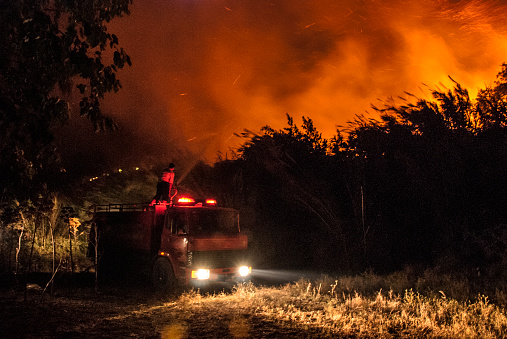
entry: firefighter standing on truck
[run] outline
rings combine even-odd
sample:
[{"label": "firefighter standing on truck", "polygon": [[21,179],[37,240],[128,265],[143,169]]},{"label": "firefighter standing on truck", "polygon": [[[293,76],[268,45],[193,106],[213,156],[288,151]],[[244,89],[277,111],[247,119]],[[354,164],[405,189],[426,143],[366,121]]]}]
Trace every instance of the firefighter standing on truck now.
[{"label": "firefighter standing on truck", "polygon": [[161,202],[166,203],[172,199],[171,193],[174,183],[174,178],[175,176],[174,171],[175,165],[172,163],[170,163],[167,169],[163,171],[162,175],[161,180],[157,185],[157,189],[155,197],[153,199],[152,204],[157,204]]}]

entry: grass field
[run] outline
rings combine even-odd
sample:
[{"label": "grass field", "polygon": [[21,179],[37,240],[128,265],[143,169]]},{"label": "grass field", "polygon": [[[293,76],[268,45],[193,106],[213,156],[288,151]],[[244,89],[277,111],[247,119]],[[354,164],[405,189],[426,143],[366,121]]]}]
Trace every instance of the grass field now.
[{"label": "grass field", "polygon": [[[179,297],[178,302],[183,318],[178,327],[168,327],[169,337],[186,337],[184,323],[192,317],[213,314],[217,319],[226,318],[230,320],[229,329],[232,337],[248,337],[254,333],[258,334],[257,324],[261,318],[265,323],[275,323],[281,337],[286,330],[289,337],[299,332],[302,336],[319,337],[357,337],[380,338],[400,337],[455,338],[498,338],[507,337],[507,318],[504,308],[490,302],[488,296],[478,295],[472,300],[458,300],[448,296],[444,290],[433,290],[426,286],[423,278],[418,281],[425,292],[415,291],[411,289],[400,290],[408,281],[400,274],[383,277],[370,274],[360,276],[335,279],[324,277],[313,282],[304,280],[278,287],[257,287],[252,284],[239,285],[230,293],[208,294],[204,295],[195,290],[187,292]],[[469,291],[463,282],[450,280],[446,277],[439,277],[448,283],[449,293],[462,296]],[[389,289],[373,289],[379,285],[390,285],[394,286]],[[269,331],[265,336],[270,337]]]}]

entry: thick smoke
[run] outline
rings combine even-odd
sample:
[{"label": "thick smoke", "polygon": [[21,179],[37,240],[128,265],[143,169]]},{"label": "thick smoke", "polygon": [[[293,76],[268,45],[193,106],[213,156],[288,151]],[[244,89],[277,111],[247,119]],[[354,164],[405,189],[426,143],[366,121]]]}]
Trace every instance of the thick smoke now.
[{"label": "thick smoke", "polygon": [[225,152],[242,141],[233,135],[245,129],[256,130],[267,124],[277,129],[285,126],[285,114],[290,113],[299,124],[301,115],[310,117],[325,137],[332,137],[338,125],[343,125],[357,114],[363,114],[376,100],[401,95],[406,91],[422,96],[428,94],[420,91],[423,83],[433,87],[439,84],[449,85],[448,74],[473,92],[494,80],[502,62],[507,61],[507,6],[503,1],[387,0],[356,1],[352,0],[293,0],[139,0],[134,2],[131,15],[109,24],[110,31],[117,33],[121,43],[132,57],[133,66],[120,73],[124,89],[107,99],[105,111],[118,119],[123,131],[116,137],[95,137],[95,149],[113,148],[103,156],[138,157],[147,154],[168,154],[177,149],[188,149],[209,160],[215,160],[218,151]]}]

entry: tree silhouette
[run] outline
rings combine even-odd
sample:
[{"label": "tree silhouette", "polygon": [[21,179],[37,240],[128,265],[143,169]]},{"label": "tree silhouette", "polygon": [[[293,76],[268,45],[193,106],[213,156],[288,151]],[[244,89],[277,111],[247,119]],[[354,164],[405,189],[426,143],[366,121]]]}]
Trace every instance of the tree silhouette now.
[{"label": "tree silhouette", "polygon": [[408,263],[430,264],[440,261],[447,255],[473,256],[470,251],[469,235],[505,222],[505,214],[499,204],[505,203],[506,179],[498,172],[505,171],[506,134],[503,123],[505,100],[502,84],[505,74],[505,65],[495,86],[481,92],[476,100],[471,100],[466,89],[456,82],[451,90],[432,90],[433,101],[418,98],[409,94],[412,101],[407,100],[401,105],[388,104],[381,108],[373,107],[381,119],[368,119],[360,117],[351,123],[349,136],[345,143],[350,167],[360,169],[353,179],[355,186],[364,185],[366,205],[366,219],[372,231],[368,251],[375,267],[383,266],[389,269],[399,268]]},{"label": "tree silhouette", "polygon": [[[53,132],[69,118],[70,106],[66,99],[72,88],[73,82],[81,94],[80,114],[88,118],[97,130],[114,127],[114,122],[101,113],[100,102],[106,92],[116,91],[121,87],[116,75],[117,70],[130,63],[130,58],[118,44],[117,37],[107,31],[105,24],[115,17],[129,13],[130,0],[96,2],[91,0],[79,1],[13,1],[1,0],[0,5],[0,178],[1,199],[5,201],[13,197],[25,199],[38,189],[28,190],[33,183],[47,181],[58,158],[53,143]],[[112,55],[111,64],[104,63],[105,55]]]},{"label": "tree silhouette", "polygon": [[503,128],[507,127],[507,65],[505,62],[502,66],[502,70],[498,74],[494,86],[489,86],[485,89],[479,91],[477,101],[477,112],[479,116],[483,129],[499,128]]}]

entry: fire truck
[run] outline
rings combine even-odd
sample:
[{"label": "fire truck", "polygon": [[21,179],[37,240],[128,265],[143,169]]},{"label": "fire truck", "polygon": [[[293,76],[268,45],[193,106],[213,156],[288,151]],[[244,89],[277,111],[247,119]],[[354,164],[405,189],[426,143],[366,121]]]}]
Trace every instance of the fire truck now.
[{"label": "fire truck", "polygon": [[203,282],[232,282],[248,279],[252,269],[248,262],[247,252],[248,242],[247,236],[241,233],[239,222],[239,212],[233,208],[217,207],[216,200],[210,199],[200,202],[188,197],[182,197],[176,203],[146,204],[115,204],[95,206],[89,245],[89,256],[94,257],[99,274],[107,274],[111,271],[120,272],[133,272],[148,274],[156,291],[170,291],[179,285],[194,285],[201,286]]}]

